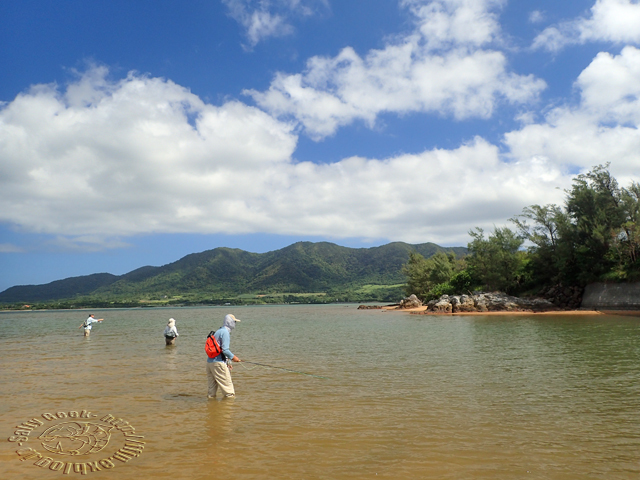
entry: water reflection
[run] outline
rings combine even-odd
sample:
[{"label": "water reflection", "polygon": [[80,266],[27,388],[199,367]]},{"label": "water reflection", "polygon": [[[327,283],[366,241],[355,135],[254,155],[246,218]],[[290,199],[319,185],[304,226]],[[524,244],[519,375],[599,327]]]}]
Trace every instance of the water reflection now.
[{"label": "water reflection", "polygon": [[165,345],[165,365],[168,370],[177,370],[178,353],[177,346],[174,344],[170,345]]}]

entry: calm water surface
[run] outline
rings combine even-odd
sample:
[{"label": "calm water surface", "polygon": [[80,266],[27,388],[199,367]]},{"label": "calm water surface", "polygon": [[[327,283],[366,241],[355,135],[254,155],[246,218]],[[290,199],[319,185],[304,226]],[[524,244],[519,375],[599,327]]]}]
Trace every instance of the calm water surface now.
[{"label": "calm water surface", "polygon": [[[88,316],[86,311],[0,313],[0,361],[0,479],[110,478],[167,479],[492,479],[640,479],[640,317],[592,316],[436,317],[358,309],[353,305],[325,306],[270,306],[233,308],[143,309],[93,311],[104,320],[87,339],[77,327]],[[64,473],[67,464],[107,459],[126,443],[124,433],[114,427],[104,449],[82,456],[65,454],[45,449],[39,435],[52,425],[96,425],[106,414],[128,421],[145,446],[140,455],[126,462],[113,461],[114,468]],[[238,364],[232,372],[238,398],[230,401],[207,401],[204,344],[206,333],[221,326],[224,313],[234,313],[243,320],[232,334],[232,351],[241,358],[328,377],[324,379],[262,367]],[[20,423],[35,417],[43,421],[21,446],[9,440]],[[162,332],[169,317],[175,317],[180,336],[175,347],[165,347]],[[27,452],[29,447],[58,463],[36,466],[37,458],[22,460],[16,451]],[[84,411],[92,412],[92,419],[66,418],[48,420],[41,415]]]}]

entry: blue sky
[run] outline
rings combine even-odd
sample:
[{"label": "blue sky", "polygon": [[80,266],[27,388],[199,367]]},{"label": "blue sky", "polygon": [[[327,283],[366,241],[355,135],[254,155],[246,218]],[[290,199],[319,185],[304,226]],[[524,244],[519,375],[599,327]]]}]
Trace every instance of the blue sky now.
[{"label": "blue sky", "polygon": [[300,240],[329,241],[349,247],[369,247],[396,241],[466,246],[470,228],[502,226],[527,205],[561,203],[574,175],[606,162],[623,187],[640,177],[640,3],[636,0],[432,0],[199,0],[77,1],[9,0],[0,3],[0,289],[101,272],[122,274],[144,265],[164,265],[187,254],[223,246],[259,252],[278,249]]}]

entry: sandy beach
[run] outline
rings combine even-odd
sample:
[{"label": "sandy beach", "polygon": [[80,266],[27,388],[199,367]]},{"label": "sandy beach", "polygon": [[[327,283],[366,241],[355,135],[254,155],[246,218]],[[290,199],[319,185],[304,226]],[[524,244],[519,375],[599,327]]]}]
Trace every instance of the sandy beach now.
[{"label": "sandy beach", "polygon": [[414,314],[460,316],[492,316],[535,315],[543,316],[546,315],[586,315],[584,316],[593,315],[615,314],[622,315],[640,315],[640,312],[620,311],[611,311],[581,310],[555,310],[539,312],[529,311],[498,311],[476,312],[465,312],[447,313],[427,312],[427,306],[412,308],[400,308],[396,306],[390,306],[386,307],[382,307],[382,310],[400,312]]}]

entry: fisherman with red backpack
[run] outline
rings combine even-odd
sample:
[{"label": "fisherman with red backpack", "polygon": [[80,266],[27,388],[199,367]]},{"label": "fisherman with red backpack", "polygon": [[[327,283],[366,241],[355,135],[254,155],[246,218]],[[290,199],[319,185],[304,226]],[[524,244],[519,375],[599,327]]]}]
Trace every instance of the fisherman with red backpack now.
[{"label": "fisherman with red backpack", "polygon": [[215,332],[211,332],[207,338],[205,349],[207,353],[208,399],[215,398],[218,388],[219,388],[225,397],[235,397],[235,392],[230,373],[230,367],[226,364],[231,361],[236,362],[242,361],[230,351],[230,333],[235,328],[236,322],[241,322],[232,314],[225,315],[223,326]]}]

